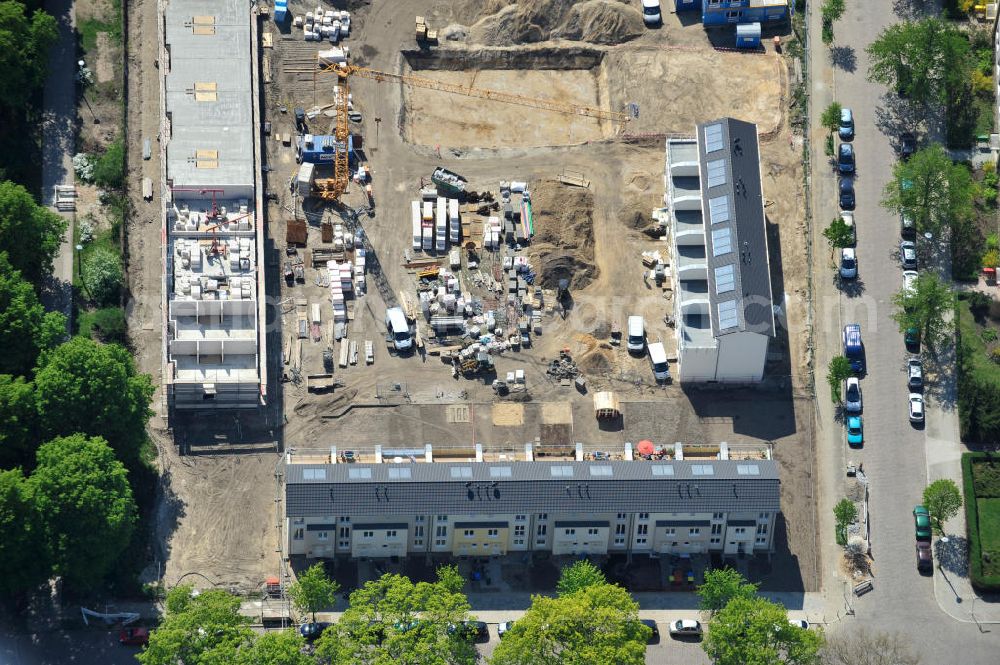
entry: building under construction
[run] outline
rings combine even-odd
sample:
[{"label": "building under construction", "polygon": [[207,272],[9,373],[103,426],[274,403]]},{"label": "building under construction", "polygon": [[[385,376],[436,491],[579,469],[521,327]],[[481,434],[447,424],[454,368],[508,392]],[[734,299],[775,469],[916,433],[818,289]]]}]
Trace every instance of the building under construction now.
[{"label": "building under construction", "polygon": [[255,408],[266,402],[267,384],[264,320],[263,202],[261,185],[258,86],[257,16],[250,4],[236,0],[166,0],[161,22],[161,100],[164,111],[161,132],[163,170],[162,253],[164,279],[162,288],[164,391],[170,410]]}]

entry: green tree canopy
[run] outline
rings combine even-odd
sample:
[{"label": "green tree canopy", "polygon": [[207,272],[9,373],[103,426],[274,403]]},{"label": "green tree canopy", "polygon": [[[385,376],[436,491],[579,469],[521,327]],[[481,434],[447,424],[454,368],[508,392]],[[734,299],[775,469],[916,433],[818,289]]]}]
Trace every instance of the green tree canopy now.
[{"label": "green tree canopy", "polygon": [[854,229],[846,223],[842,217],[836,216],[823,231],[823,235],[827,240],[832,249],[850,247],[855,241],[855,237]]},{"label": "green tree canopy", "polygon": [[106,305],[118,303],[123,280],[122,262],[120,257],[114,252],[105,248],[97,248],[89,254],[84,262],[82,273],[82,279],[88,295],[99,304]]},{"label": "green tree canopy", "polygon": [[[254,632],[249,628],[250,619],[239,614],[240,599],[224,590],[214,589],[196,594],[191,586],[178,586],[168,592],[166,600],[166,613],[160,625],[151,632],[148,647],[135,657],[143,665],[170,665],[187,664],[222,665],[232,663],[269,662],[237,660],[241,648],[253,653]],[[276,660],[276,664],[286,662],[294,665],[297,661]],[[275,646],[270,640],[264,647]]]},{"label": "green tree canopy", "polygon": [[136,519],[136,509],[124,466],[116,459],[112,450],[102,438],[76,435],[55,439],[38,447],[37,465],[28,482],[36,509],[49,542],[48,549],[52,554],[54,571],[76,588],[89,589],[100,584],[130,540]]},{"label": "green tree canopy", "polygon": [[40,442],[37,433],[37,417],[33,385],[27,382],[21,377],[0,374],[0,468],[34,465],[35,451]]},{"label": "green tree canopy", "polygon": [[886,187],[882,204],[887,209],[912,218],[919,233],[931,232],[936,235],[956,220],[969,220],[975,213],[976,186],[968,169],[964,166],[953,162],[940,144],[933,144],[914,153],[908,161],[898,162],[894,168],[894,177]]},{"label": "green tree canopy", "polygon": [[414,583],[406,577],[392,574],[383,575],[351,593],[349,606],[337,623],[325,631],[316,643],[316,655],[325,662],[364,665],[398,664],[403,665],[456,665],[476,662],[475,646],[458,631],[448,629],[469,619],[469,603],[462,591],[464,580],[453,565],[438,568],[436,581]]},{"label": "green tree canopy", "polygon": [[[36,285],[52,270],[52,261],[58,250],[67,226],[66,222],[60,216],[37,204],[29,192],[22,186],[8,181],[0,182],[0,252],[6,252],[11,266],[20,273],[24,279]],[[4,5],[17,3],[0,2],[0,12]]]},{"label": "green tree canopy", "polygon": [[[65,336],[66,319],[63,314],[55,312],[46,313],[37,296],[34,286],[22,278],[20,272],[12,267],[5,253],[0,253],[0,348],[5,350],[0,356],[0,373],[27,374],[34,365],[41,346],[57,343]],[[53,328],[57,335],[56,339],[52,340]]]},{"label": "green tree canopy", "polygon": [[234,665],[316,665],[316,660],[302,650],[306,641],[293,629],[280,631],[270,631],[256,637],[251,643],[240,648],[233,661]]},{"label": "green tree canopy", "polygon": [[930,513],[934,530],[939,534],[944,534],[944,524],[957,514],[963,504],[962,494],[955,482],[951,479],[943,478],[935,481],[926,487],[923,493],[923,504]]},{"label": "green tree canopy", "polygon": [[708,570],[704,576],[704,582],[698,587],[697,592],[700,599],[700,609],[710,612],[715,612],[720,610],[735,597],[755,597],[759,585],[747,582],[739,572],[731,568],[726,568]]},{"label": "green tree canopy", "polygon": [[842,383],[854,373],[849,360],[846,356],[836,356],[830,360],[828,367],[827,380],[831,390],[831,398],[834,403],[840,403],[842,399]]},{"label": "green tree canopy", "polygon": [[491,665],[548,665],[552,663],[614,663],[618,665],[639,665],[645,662],[646,646],[651,630],[638,621],[638,605],[626,590],[616,585],[604,583],[589,585],[574,593],[557,597],[533,596],[531,606],[522,618],[518,619],[496,648],[490,661]]},{"label": "green tree canopy", "polygon": [[126,464],[131,465],[138,460],[140,448],[145,439],[145,426],[150,415],[149,404],[154,390],[150,377],[137,372],[132,357],[125,348],[114,344],[103,345],[89,339],[75,337],[46,355],[44,363],[36,372],[35,383],[38,411],[42,426],[50,435],[57,436],[76,432],[105,437]]},{"label": "green tree canopy", "polygon": [[917,278],[911,292],[903,288],[892,297],[897,310],[892,315],[899,326],[900,332],[904,332],[909,328],[916,328],[924,341],[932,350],[938,348],[948,337],[953,329],[954,294],[949,285],[942,281],[935,271],[921,271]]},{"label": "green tree canopy", "polygon": [[838,102],[834,101],[822,113],[820,121],[822,126],[826,128],[831,132],[837,131],[839,127],[842,107]]},{"label": "green tree canopy", "polygon": [[716,665],[812,665],[820,663],[818,653],[823,643],[822,633],[790,625],[785,607],[758,596],[739,596],[734,598],[711,619],[707,633],[702,645],[704,650]]},{"label": "green tree canopy", "polygon": [[332,608],[336,601],[336,596],[339,589],[339,584],[328,577],[322,563],[317,563],[298,576],[296,581],[288,587],[288,595],[296,609],[302,613],[309,613],[315,622],[315,613],[320,610]]},{"label": "green tree canopy", "polygon": [[48,49],[58,38],[55,18],[41,11],[35,11],[28,17],[23,3],[12,0],[5,0],[0,3],[0,49],[0,105],[13,109],[26,105],[35,89],[44,84],[48,62]]},{"label": "green tree canopy", "polygon": [[891,87],[919,104],[946,103],[951,93],[966,84],[972,67],[969,42],[959,29],[937,18],[927,18],[920,21],[905,21],[888,26],[866,50],[870,59],[868,79]]},{"label": "green tree canopy", "polygon": [[590,586],[607,583],[606,577],[601,570],[588,560],[580,560],[562,569],[556,588],[560,596],[569,595]]},{"label": "green tree canopy", "polygon": [[0,471],[0,596],[5,597],[28,590],[44,581],[50,571],[46,539],[44,530],[34,509],[28,485],[20,469]]}]

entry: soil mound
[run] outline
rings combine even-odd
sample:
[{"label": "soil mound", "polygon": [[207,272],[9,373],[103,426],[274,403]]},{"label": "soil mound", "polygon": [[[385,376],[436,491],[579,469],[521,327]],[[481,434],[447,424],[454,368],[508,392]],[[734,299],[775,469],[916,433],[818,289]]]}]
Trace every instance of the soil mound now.
[{"label": "soil mound", "polygon": [[469,41],[492,46],[507,46],[514,44],[534,43],[551,39],[563,39],[601,44],[617,44],[634,39],[643,33],[643,22],[641,12],[626,0],[493,0],[470,0],[456,9],[455,14],[460,17],[468,17],[472,22],[469,32]]},{"label": "soil mound", "polygon": [[594,261],[593,194],[589,189],[569,186],[553,180],[543,180],[531,188],[533,218],[535,233],[530,250],[531,260],[538,273],[541,286],[549,289],[558,287],[560,279],[568,279],[572,290],[578,290],[587,286],[598,276],[599,270]]}]

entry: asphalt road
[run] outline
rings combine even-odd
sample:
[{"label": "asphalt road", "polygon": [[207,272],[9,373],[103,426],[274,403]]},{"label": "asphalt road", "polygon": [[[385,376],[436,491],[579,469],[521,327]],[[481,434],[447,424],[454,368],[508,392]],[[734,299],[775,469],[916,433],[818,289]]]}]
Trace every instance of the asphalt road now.
[{"label": "asphalt road", "polygon": [[[912,507],[919,502],[929,474],[927,447],[941,441],[953,446],[958,439],[957,420],[950,404],[954,386],[945,382],[930,386],[927,429],[909,423],[904,368],[908,355],[892,314],[891,296],[901,287],[901,268],[896,257],[900,239],[898,218],[878,205],[896,162],[895,141],[908,117],[893,112],[894,101],[882,87],[868,82],[866,46],[876,39],[882,29],[913,10],[908,0],[870,0],[862,3],[848,2],[845,16],[835,27],[835,50],[826,49],[815,39],[814,46],[834,56],[833,98],[855,112],[857,171],[855,179],[859,269],[858,283],[848,288],[836,288],[834,267],[826,268],[827,246],[816,244],[817,306],[818,390],[825,399],[825,368],[829,358],[840,353],[840,331],[844,323],[861,323],[867,358],[867,375],[862,381],[865,436],[864,450],[847,450],[841,426],[828,406],[820,406],[821,431],[837,454],[827,455],[827,463],[842,464],[848,460],[862,464],[870,483],[871,532],[875,591],[852,602],[857,616],[842,626],[848,631],[853,623],[903,633],[927,663],[946,663],[958,657],[962,663],[997,663],[1000,628],[956,621],[938,607],[933,578],[918,574],[915,564]],[[831,166],[817,169],[815,223],[823,227],[837,214],[836,177]],[[823,155],[821,142],[813,153]],[[825,93],[822,83],[813,92]],[[967,608],[973,597],[964,597]],[[821,72],[813,71],[822,82]]]}]

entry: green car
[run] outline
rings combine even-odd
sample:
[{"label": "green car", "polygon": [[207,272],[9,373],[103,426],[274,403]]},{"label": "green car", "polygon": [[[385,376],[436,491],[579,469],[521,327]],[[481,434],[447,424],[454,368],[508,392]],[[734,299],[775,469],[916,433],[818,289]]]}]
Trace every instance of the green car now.
[{"label": "green car", "polygon": [[920,337],[920,333],[918,329],[914,327],[908,327],[904,333],[904,343],[907,350],[911,353],[919,353],[921,340]]},{"label": "green car", "polygon": [[916,505],[913,511],[915,530],[915,536],[917,540],[928,540],[932,537],[929,511],[922,505]]}]

